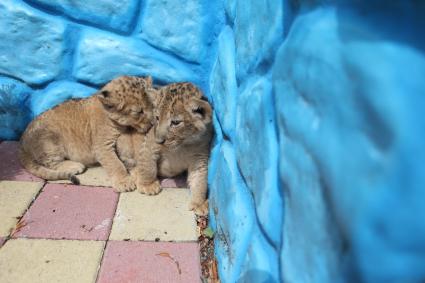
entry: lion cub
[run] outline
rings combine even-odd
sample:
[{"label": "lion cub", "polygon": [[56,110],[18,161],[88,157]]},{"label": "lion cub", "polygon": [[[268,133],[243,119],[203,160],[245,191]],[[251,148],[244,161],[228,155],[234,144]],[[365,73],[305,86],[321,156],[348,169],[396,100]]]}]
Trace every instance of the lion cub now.
[{"label": "lion cub", "polygon": [[189,208],[199,215],[204,215],[208,213],[207,189],[207,174],[210,143],[213,134],[212,121],[212,109],[208,102],[203,100],[202,93],[197,87],[190,83],[174,83],[161,88],[158,92],[155,101],[155,127],[145,135],[135,134],[124,134],[117,140],[117,151],[120,158],[130,167],[136,166],[130,172],[134,176],[138,190],[142,193],[152,195],[160,192],[160,184],[157,176],[172,177],[188,170],[188,182],[192,196]]},{"label": "lion cub", "polygon": [[118,158],[115,151],[116,141],[121,134],[131,128],[145,134],[153,125],[153,97],[149,97],[149,89],[153,87],[151,77],[145,78],[124,76],[112,80],[94,95],[88,98],[79,100],[71,100],[45,112],[31,122],[21,137],[19,155],[22,165],[31,173],[45,179],[52,180],[75,178],[75,174],[82,173],[86,167],[98,163],[105,168],[107,174],[111,177],[114,188],[118,191],[129,191],[135,189],[135,185],[122,162]]}]

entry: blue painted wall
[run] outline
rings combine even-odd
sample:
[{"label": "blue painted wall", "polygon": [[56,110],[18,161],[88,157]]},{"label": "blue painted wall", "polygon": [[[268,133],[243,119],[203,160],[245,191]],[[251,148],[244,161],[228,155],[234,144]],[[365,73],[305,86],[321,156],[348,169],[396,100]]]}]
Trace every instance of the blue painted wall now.
[{"label": "blue painted wall", "polygon": [[273,0],[253,1],[234,0],[224,2],[226,20],[217,39],[218,52],[210,77],[210,89],[216,113],[216,137],[211,157],[209,174],[211,209],[221,278],[226,282],[354,283],[409,282],[421,283],[425,280],[425,121],[423,117],[425,98],[425,1],[355,1],[277,1]]},{"label": "blue painted wall", "polygon": [[214,51],[214,41],[220,22],[215,11],[220,8],[219,4],[206,1],[189,0],[180,8],[180,1],[126,0],[103,0],[99,1],[75,0],[71,1],[65,0],[52,1],[44,0],[1,0],[0,8],[0,139],[18,139],[26,124],[35,116],[61,102],[74,97],[85,97],[95,92],[97,88],[113,78],[122,74],[137,75],[152,75],[158,84],[180,81],[191,81],[201,86],[208,95],[208,79]]},{"label": "blue painted wall", "polygon": [[412,0],[345,0],[341,1],[323,0],[189,0],[184,3],[176,0],[152,0],[92,1],[2,0],[0,6],[0,139],[17,139],[30,119],[66,99],[91,95],[99,86],[118,75],[153,75],[157,83],[189,80],[200,85],[214,106],[216,135],[213,143],[209,171],[211,219],[214,230],[220,277],[223,282],[356,283],[420,283],[425,281],[425,137],[425,120],[422,116],[425,106],[425,2]]}]

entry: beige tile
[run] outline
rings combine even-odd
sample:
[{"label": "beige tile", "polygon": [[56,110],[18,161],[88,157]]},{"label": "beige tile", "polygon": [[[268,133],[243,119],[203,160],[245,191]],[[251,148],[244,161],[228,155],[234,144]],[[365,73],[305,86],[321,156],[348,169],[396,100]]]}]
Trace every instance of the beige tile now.
[{"label": "beige tile", "polygon": [[153,241],[158,238],[161,241],[196,241],[197,239],[194,213],[188,210],[189,194],[189,190],[185,189],[165,189],[160,194],[153,196],[149,196],[135,192],[121,194],[110,237],[113,240],[124,240],[124,239]]},{"label": "beige tile", "polygon": [[4,283],[51,282],[76,282],[80,283],[89,282],[95,282],[104,246],[104,242],[100,241],[80,241],[58,240],[26,239],[18,239],[14,240],[9,240],[0,250],[0,282]]},{"label": "beige tile", "polygon": [[11,230],[17,224],[18,218],[22,216],[43,185],[43,183],[37,182],[8,181],[7,181],[0,181],[0,236],[8,236]]},{"label": "beige tile", "polygon": [[[84,173],[77,176],[80,181],[80,185],[102,187],[112,187],[112,183],[111,180],[104,169],[101,167],[93,167],[87,169]],[[187,186],[186,181],[186,177],[178,176],[174,178],[169,178],[161,179],[161,187],[170,188],[183,188]],[[58,180],[56,181],[48,181],[49,183],[70,184],[72,183],[68,180]]]},{"label": "beige tile", "polygon": [[[83,174],[77,175],[77,176],[80,181],[80,185],[93,186],[97,186],[110,187],[111,183],[110,179],[106,173],[106,171],[101,167],[91,167],[93,168],[88,168]],[[72,183],[68,180],[59,180],[57,181],[48,181],[51,183],[68,183],[66,184]]]}]

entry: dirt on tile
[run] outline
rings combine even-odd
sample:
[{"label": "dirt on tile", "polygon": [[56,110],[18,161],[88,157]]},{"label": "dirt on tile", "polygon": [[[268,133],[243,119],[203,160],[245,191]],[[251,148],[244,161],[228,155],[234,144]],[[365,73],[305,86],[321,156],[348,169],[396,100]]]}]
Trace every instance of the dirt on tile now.
[{"label": "dirt on tile", "polygon": [[197,216],[196,218],[199,232],[198,241],[200,245],[200,255],[202,279],[202,283],[221,283],[218,276],[217,265],[217,261],[214,254],[214,236],[211,232],[211,228],[209,228],[209,223],[208,216]]}]

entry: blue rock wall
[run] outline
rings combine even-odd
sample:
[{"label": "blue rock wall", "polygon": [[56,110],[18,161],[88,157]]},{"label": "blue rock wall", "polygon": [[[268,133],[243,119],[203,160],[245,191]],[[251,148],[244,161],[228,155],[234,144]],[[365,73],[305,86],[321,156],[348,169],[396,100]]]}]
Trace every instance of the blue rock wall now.
[{"label": "blue rock wall", "polygon": [[210,162],[209,177],[212,222],[216,232],[216,250],[221,278],[225,282],[358,283],[405,282],[420,283],[425,281],[425,171],[424,120],[422,113],[425,105],[425,3],[421,1],[296,1],[281,1],[273,0],[255,1],[229,0],[222,4],[226,20],[217,39],[218,52],[210,75],[210,92],[216,112],[215,128],[217,133]]},{"label": "blue rock wall", "polygon": [[156,83],[161,84],[179,81],[191,81],[201,86],[208,96],[208,76],[215,48],[213,42],[220,21],[217,16],[218,3],[196,0],[189,0],[182,6],[179,1],[116,0],[75,0],[71,1],[65,0],[52,1],[44,0],[5,0],[0,2],[0,128],[0,139],[18,139],[27,124],[33,117],[54,106],[70,98],[85,97],[95,92],[98,87],[115,77],[121,75],[152,75]]},{"label": "blue rock wall", "polygon": [[0,139],[17,139],[32,117],[67,99],[88,96],[104,83],[118,75],[153,75],[156,82],[191,81],[200,85],[214,106],[214,123],[216,134],[213,142],[209,170],[211,223],[216,234],[215,242],[221,282],[358,283],[422,283],[425,279],[425,199],[424,148],[425,122],[421,114],[425,108],[425,2],[412,0],[383,1],[335,0],[189,0],[184,3],[176,0],[71,1],[23,0],[2,0],[0,6]]}]

